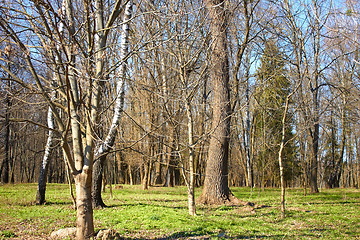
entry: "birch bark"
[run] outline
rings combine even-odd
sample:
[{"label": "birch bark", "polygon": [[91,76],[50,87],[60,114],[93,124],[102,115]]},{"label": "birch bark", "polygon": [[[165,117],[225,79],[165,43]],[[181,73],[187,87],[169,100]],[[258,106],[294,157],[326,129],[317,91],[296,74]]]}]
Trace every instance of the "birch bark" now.
[{"label": "birch bark", "polygon": [[[103,173],[104,164],[107,156],[111,149],[113,148],[118,127],[120,123],[121,115],[122,110],[123,112],[124,100],[125,74],[126,70],[126,60],[125,60],[129,53],[129,22],[131,18],[132,14],[132,0],[129,0],[126,5],[124,13],[123,20],[121,36],[121,40],[120,59],[122,59],[122,62],[119,68],[119,77],[117,78],[116,89],[116,97],[114,109],[114,113],[111,126],[107,135],[104,142],[100,145],[96,152],[95,156],[95,160],[93,170],[92,193],[92,199],[94,207],[104,207],[106,206],[103,201],[101,195],[101,185]],[[103,73],[103,65],[97,67],[98,74]],[[106,42],[103,42],[98,50],[98,51],[102,51],[105,46]],[[102,36],[103,38],[107,36]]]},{"label": "birch bark", "polygon": [[[43,158],[42,165],[41,163],[40,173],[38,181],[38,186],[36,198],[36,204],[41,205],[45,203],[46,184],[46,180],[50,161],[51,148],[53,147],[53,143],[54,131],[52,130],[55,126],[53,112],[49,106],[47,117],[47,124],[49,129],[47,142],[45,148],[45,152]],[[65,8],[65,1],[62,1],[61,12],[60,16],[63,20],[66,9]],[[57,79],[57,74],[58,70],[53,72],[52,87],[55,87]],[[58,64],[60,64],[59,59],[57,54],[54,54],[55,60],[54,69],[58,69]],[[62,22],[60,22],[58,31],[61,36],[63,34],[64,26]],[[51,101],[55,100],[56,91],[53,89],[51,93]],[[56,48],[59,52],[60,46],[57,41]]]}]

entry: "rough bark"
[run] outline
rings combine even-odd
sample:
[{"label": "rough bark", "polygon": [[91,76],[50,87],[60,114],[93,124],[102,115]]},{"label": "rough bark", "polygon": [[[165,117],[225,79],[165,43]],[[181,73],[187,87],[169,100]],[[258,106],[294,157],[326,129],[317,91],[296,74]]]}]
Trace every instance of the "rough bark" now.
[{"label": "rough bark", "polygon": [[168,161],[167,180],[166,183],[168,187],[174,187],[175,185],[175,175],[176,157],[176,151],[177,137],[176,130],[177,132],[176,126],[172,126],[172,144],[170,148],[170,153],[168,156],[169,160]]},{"label": "rough bark", "polygon": [[229,73],[229,65],[227,43],[227,17],[224,0],[208,0],[206,4],[209,13],[211,34],[212,41],[211,48],[211,74],[213,89],[212,108],[213,108],[212,131],[209,146],[204,187],[202,194],[198,201],[207,204],[222,204],[226,202],[231,201],[233,197],[228,186],[228,166],[229,148],[230,126],[230,112]]}]

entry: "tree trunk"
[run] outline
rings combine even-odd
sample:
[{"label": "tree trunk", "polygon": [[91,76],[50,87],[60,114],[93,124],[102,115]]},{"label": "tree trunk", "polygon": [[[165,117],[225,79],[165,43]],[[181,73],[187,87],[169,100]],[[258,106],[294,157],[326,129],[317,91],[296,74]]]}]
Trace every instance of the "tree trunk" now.
[{"label": "tree trunk", "polygon": [[9,173],[10,159],[9,161],[10,155],[10,128],[9,113],[10,107],[9,109],[10,101],[10,100],[8,96],[6,98],[7,109],[6,109],[4,125],[5,125],[4,144],[4,159],[2,165],[2,182],[5,183],[9,183]]},{"label": "tree trunk", "polygon": [[130,164],[128,166],[129,180],[130,185],[134,185],[133,179],[132,168]]},{"label": "tree trunk", "polygon": [[310,189],[311,193],[317,193],[319,192],[317,182],[318,162],[318,152],[319,146],[318,148],[319,136],[319,125],[320,124],[316,123],[314,125],[314,130],[312,140],[312,155],[310,161],[310,180],[309,178],[310,184]]},{"label": "tree trunk", "polygon": [[[185,100],[186,105],[186,109],[188,121],[187,126],[188,124],[188,133],[189,155],[189,179],[187,183],[188,193],[188,206],[189,214],[193,216],[197,215],[196,214],[195,199],[195,184],[194,155],[194,151],[193,130],[193,117],[192,112],[190,106],[189,99]],[[185,182],[186,180],[186,174],[184,174],[185,178]]]},{"label": "tree trunk", "polygon": [[162,184],[162,165],[164,157],[165,156],[164,151],[165,145],[163,143],[164,138],[162,137],[159,144],[159,148],[160,154],[159,152],[159,157],[158,161],[155,162],[155,178],[154,183],[155,185],[159,185]]},{"label": "tree trunk", "polygon": [[101,193],[104,168],[104,164],[106,159],[106,155],[103,155],[95,161],[93,166],[92,187],[92,204],[93,208],[105,208],[106,206],[102,199]]},{"label": "tree trunk", "polygon": [[227,43],[227,15],[225,9],[225,0],[208,0],[206,5],[209,13],[212,42],[211,47],[211,72],[213,87],[213,93],[212,106],[213,110],[212,131],[209,146],[204,187],[202,194],[199,201],[205,204],[222,204],[228,201],[233,197],[228,186],[228,166],[229,148],[230,126],[230,110],[229,75],[229,67]]},{"label": "tree trunk", "polygon": [[246,136],[245,139],[245,146],[246,160],[247,180],[246,182],[248,187],[252,188],[253,186],[253,167],[250,150],[250,127],[251,129],[250,122],[250,113],[249,106],[250,108],[249,87],[249,78],[247,77],[246,97],[246,102],[247,100],[246,107],[246,128],[244,136]]},{"label": "tree trunk", "polygon": [[166,182],[168,187],[174,187],[175,185],[175,174],[176,156],[176,151],[177,137],[176,130],[177,132],[176,126],[172,126],[172,144],[171,144],[168,162],[167,176],[167,180]]},{"label": "tree trunk", "polygon": [[[54,134],[52,130],[49,130],[48,136],[47,143],[45,147],[45,151],[42,162],[40,172],[38,183],[38,186],[36,198],[36,204],[41,205],[45,203],[46,182],[47,175],[50,161],[50,156],[51,150],[53,143],[53,134]],[[48,110],[47,122],[48,120],[48,127],[52,129],[53,127],[54,129],[54,121],[52,111],[50,107]]]},{"label": "tree trunk", "polygon": [[[122,62],[120,66],[119,72],[119,76],[118,80],[116,84],[116,97],[114,109],[114,113],[111,126],[104,142],[99,148],[96,153],[95,159],[97,159],[94,166],[93,171],[93,194],[92,192],[93,200],[93,207],[105,207],[104,203],[101,196],[101,183],[103,176],[103,171],[106,158],[108,154],[114,145],[118,127],[120,123],[121,113],[123,111],[124,99],[124,93],[126,62]],[[128,1],[127,6],[126,4],[123,20],[122,30],[121,45],[120,57],[122,60],[125,59],[128,53],[129,21],[131,17],[132,11],[132,1]],[[106,42],[106,38],[105,34],[101,34],[99,42],[99,51],[105,51]],[[99,30],[105,31],[102,21],[103,15],[102,8],[99,4],[98,8],[101,9],[97,22]],[[97,70],[97,75],[102,76],[104,71],[104,66],[103,59],[101,59],[100,63],[98,63]],[[101,53],[100,58],[103,58],[103,53]]]},{"label": "tree trunk", "polygon": [[150,159],[146,159],[144,156],[143,166],[144,164],[144,172],[142,180],[142,186],[143,190],[147,190],[148,188],[148,181],[150,166]]},{"label": "tree trunk", "polygon": [[[5,114],[5,119],[4,124],[5,128],[4,141],[4,159],[2,163],[1,169],[2,181],[4,183],[9,183],[10,169],[10,156],[11,158],[10,151],[10,118],[11,100],[9,94],[10,96],[11,86],[11,81],[8,81],[7,90],[5,100],[6,107]],[[9,53],[8,51],[7,57],[10,61],[10,54],[11,46],[6,46],[10,48]],[[10,73],[11,70],[10,63],[8,63],[7,66],[9,70]],[[11,78],[10,74],[8,74],[8,78],[10,79]]]},{"label": "tree trunk", "polygon": [[282,120],[282,133],[280,146],[278,154],[279,168],[280,174],[281,194],[281,217],[284,218],[285,218],[285,189],[284,170],[284,165],[282,155],[284,149],[285,143],[286,125],[285,127],[286,122],[286,118],[289,104],[289,96],[286,97],[285,107]]},{"label": "tree trunk", "polygon": [[89,174],[88,170],[84,166],[83,172],[75,176],[76,192],[77,217],[77,231],[76,236],[77,240],[86,240],[94,237],[93,211],[91,200],[91,171]]}]

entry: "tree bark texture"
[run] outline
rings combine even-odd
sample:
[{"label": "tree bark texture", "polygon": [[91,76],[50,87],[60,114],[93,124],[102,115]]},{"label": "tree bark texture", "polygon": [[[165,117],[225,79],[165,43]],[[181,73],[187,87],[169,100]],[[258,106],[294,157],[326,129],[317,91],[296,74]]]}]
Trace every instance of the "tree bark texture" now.
[{"label": "tree bark texture", "polygon": [[94,235],[93,213],[91,193],[91,168],[84,167],[83,171],[75,176],[76,192],[77,217],[77,232],[76,234],[77,240],[85,240],[92,238]]},{"label": "tree bark texture", "polygon": [[232,195],[228,186],[228,169],[229,147],[230,125],[230,112],[229,73],[229,66],[227,40],[227,17],[224,0],[208,0],[206,4],[209,13],[211,34],[212,41],[211,46],[211,74],[213,90],[212,105],[213,110],[212,129],[207,161],[204,189],[199,201],[206,204],[222,204],[231,200]]}]

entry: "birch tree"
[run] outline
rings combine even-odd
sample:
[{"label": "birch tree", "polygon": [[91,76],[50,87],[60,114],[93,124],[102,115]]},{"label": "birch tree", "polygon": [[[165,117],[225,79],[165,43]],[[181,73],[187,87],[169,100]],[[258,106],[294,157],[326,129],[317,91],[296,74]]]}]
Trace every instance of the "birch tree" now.
[{"label": "birch tree", "polygon": [[[38,186],[36,198],[36,203],[40,205],[45,203],[46,181],[50,160],[50,156],[52,148],[54,145],[54,132],[55,126],[53,112],[49,106],[47,116],[47,125],[49,129],[48,136],[44,151],[45,151],[40,169],[40,173],[38,182]],[[53,78],[51,83],[53,88],[56,86],[57,78],[57,71],[55,69],[58,68],[59,60],[57,55],[53,53],[49,53],[52,54],[55,61],[52,74]],[[66,10],[65,5],[65,1],[63,0],[61,7],[61,11],[60,16],[62,21],[64,21],[65,13]],[[61,36],[64,30],[64,25],[61,21],[57,30]],[[50,96],[52,101],[54,101],[56,96],[55,95],[57,91],[53,90]],[[60,44],[56,42],[56,50],[59,51],[60,49]],[[49,19],[46,20],[49,21]]]},{"label": "birch tree", "polygon": [[[122,27],[120,49],[120,63],[118,76],[117,76],[115,96],[115,101],[113,117],[110,128],[104,142],[99,146],[96,152],[93,172],[92,195],[93,207],[106,207],[101,197],[101,190],[103,175],[104,164],[107,156],[112,148],[114,147],[116,134],[120,123],[121,116],[124,106],[124,90],[125,86],[126,64],[126,59],[129,53],[128,47],[129,41],[129,22],[131,18],[132,12],[132,0],[128,0],[124,10]],[[98,66],[98,74],[104,71],[102,66]],[[105,47],[100,47],[98,50],[100,50]]]}]

